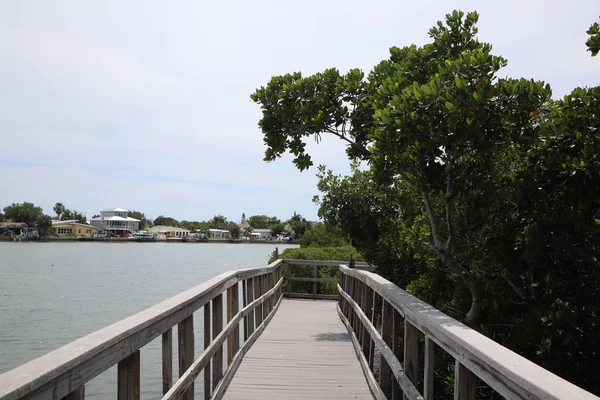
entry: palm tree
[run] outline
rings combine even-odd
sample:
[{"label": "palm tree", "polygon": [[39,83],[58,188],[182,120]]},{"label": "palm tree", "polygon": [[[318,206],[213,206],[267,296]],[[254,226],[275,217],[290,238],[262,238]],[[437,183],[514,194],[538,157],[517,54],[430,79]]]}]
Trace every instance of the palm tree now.
[{"label": "palm tree", "polygon": [[57,220],[61,220],[61,216],[65,211],[66,208],[65,207],[63,203],[57,202],[54,207],[53,209],[57,216]]},{"label": "palm tree", "polygon": [[251,235],[253,231],[253,228],[250,226],[248,226],[244,228],[243,233],[245,237],[251,238]]}]

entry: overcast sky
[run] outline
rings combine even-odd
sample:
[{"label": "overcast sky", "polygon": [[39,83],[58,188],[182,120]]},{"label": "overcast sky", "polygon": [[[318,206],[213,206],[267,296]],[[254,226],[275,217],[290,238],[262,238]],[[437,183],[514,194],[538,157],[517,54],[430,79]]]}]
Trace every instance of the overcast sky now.
[{"label": "overcast sky", "polygon": [[[236,221],[241,215],[266,214],[287,218],[295,211],[314,221],[318,210],[311,200],[316,193],[315,168],[302,173],[293,168],[289,157],[269,164],[262,162],[264,149],[257,123],[261,115],[258,107],[248,96],[272,76],[300,70],[306,75],[334,66],[343,71],[357,67],[366,71],[386,57],[389,47],[427,43],[427,30],[453,9],[480,11],[479,39],[493,43],[495,53],[506,57],[510,64],[499,75],[540,79],[551,83],[555,97],[563,96],[576,86],[600,85],[600,57],[592,59],[585,49],[586,29],[600,16],[599,0],[407,1],[306,0],[302,1],[100,1],[1,1],[0,7],[0,208],[14,202],[33,201],[51,215],[53,204],[58,201],[91,217],[101,209],[120,207],[143,211],[152,218],[162,214],[179,219],[202,220],[220,214]],[[349,170],[342,143],[330,139],[312,146],[315,164],[325,164],[341,174]]]}]

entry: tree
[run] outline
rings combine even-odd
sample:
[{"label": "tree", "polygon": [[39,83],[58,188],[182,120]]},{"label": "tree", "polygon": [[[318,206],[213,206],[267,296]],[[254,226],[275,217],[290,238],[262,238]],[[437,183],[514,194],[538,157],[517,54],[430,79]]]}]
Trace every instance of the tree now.
[{"label": "tree", "polygon": [[594,58],[600,51],[600,24],[597,22],[591,25],[587,32],[589,38],[586,43],[587,48],[588,46],[588,50]]},{"label": "tree", "polygon": [[49,236],[50,234],[50,229],[52,226],[52,219],[50,216],[46,215],[39,215],[35,223],[35,224],[38,229],[38,234],[41,236]]},{"label": "tree", "polygon": [[248,217],[248,222],[253,228],[258,229],[270,229],[270,227],[281,222],[277,217],[270,217],[266,215],[256,215]]},{"label": "tree", "polygon": [[253,228],[250,226],[248,226],[243,229],[243,235],[246,237],[251,238],[251,234],[253,233]]},{"label": "tree", "polygon": [[0,222],[4,222],[6,219],[5,215],[1,213],[0,214]]},{"label": "tree", "polygon": [[348,246],[350,243],[348,236],[341,228],[325,223],[318,223],[305,233],[300,240],[301,247],[337,247]]},{"label": "tree", "polygon": [[87,223],[87,219],[85,215],[84,214],[74,210],[66,209],[68,208],[63,208],[63,210],[59,219],[62,221],[71,220],[76,220],[80,223],[85,224]]},{"label": "tree", "polygon": [[166,217],[162,215],[161,215],[154,219],[153,224],[156,225],[160,225],[177,227],[179,226],[179,222],[175,219],[170,217]]},{"label": "tree", "polygon": [[285,231],[285,224],[281,223],[277,223],[277,224],[272,225],[270,229],[271,229],[271,234],[272,236],[276,236],[279,235]]},{"label": "tree", "polygon": [[209,222],[210,228],[217,229],[225,230],[229,229],[228,227],[228,223],[227,218],[221,215],[215,215]]},{"label": "tree", "polygon": [[53,210],[57,216],[57,220],[61,220],[61,216],[64,212],[66,208],[65,207],[63,203],[57,202],[53,208]]},{"label": "tree", "polygon": [[128,212],[128,216],[132,218],[138,219],[140,220],[139,225],[139,230],[143,230],[149,227],[153,226],[153,224],[151,220],[146,217],[144,213],[137,211],[133,210]]},{"label": "tree", "polygon": [[229,222],[227,226],[227,230],[228,230],[232,239],[238,239],[240,236],[241,230],[239,226],[234,222]]},{"label": "tree", "polygon": [[286,224],[291,228],[294,239],[300,239],[304,235],[306,231],[310,229],[310,223],[304,218],[301,215],[294,212],[293,216],[288,220],[287,219]]},{"label": "tree", "polygon": [[23,203],[14,203],[4,208],[4,214],[7,219],[11,219],[16,222],[21,222],[25,223],[29,226],[35,226],[37,221],[41,219],[44,215],[42,208],[34,205],[33,203],[25,202]]}]

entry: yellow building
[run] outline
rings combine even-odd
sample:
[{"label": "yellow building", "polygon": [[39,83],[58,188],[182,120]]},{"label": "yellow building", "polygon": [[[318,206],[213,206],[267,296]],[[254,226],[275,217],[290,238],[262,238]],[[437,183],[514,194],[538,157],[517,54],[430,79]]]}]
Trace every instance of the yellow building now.
[{"label": "yellow building", "polygon": [[102,229],[88,224],[84,224],[80,223],[76,220],[69,220],[67,221],[53,221],[51,227],[53,235],[63,237],[91,237],[99,231],[102,231]]}]

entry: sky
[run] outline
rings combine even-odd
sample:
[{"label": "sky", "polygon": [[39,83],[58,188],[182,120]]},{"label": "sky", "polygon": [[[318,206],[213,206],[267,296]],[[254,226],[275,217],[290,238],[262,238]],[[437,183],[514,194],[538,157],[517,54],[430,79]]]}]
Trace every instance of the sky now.
[{"label": "sky", "polygon": [[[139,1],[19,0],[0,3],[0,208],[15,202],[32,201],[51,216],[54,203],[60,202],[91,217],[105,209],[120,207],[142,211],[151,218],[164,214],[180,220],[207,220],[218,214],[235,221],[242,215],[266,214],[286,219],[296,211],[310,220],[317,220],[317,207],[311,200],[317,193],[316,167],[300,173],[287,156],[270,164],[263,161],[265,147],[257,123],[261,116],[260,108],[248,98],[255,89],[266,84],[272,76],[298,71],[307,75],[335,66],[342,71],[357,67],[366,72],[388,56],[389,47],[428,43],[428,29],[454,9],[480,12],[479,39],[493,44],[495,53],[509,59],[500,76],[533,78],[549,82],[557,99],[576,87],[600,85],[600,57],[591,58],[585,47],[585,31],[600,16],[600,0],[441,1],[276,0],[234,1]],[[324,164],[341,175],[350,172],[342,142],[326,136],[320,144],[308,143],[315,165]]]}]

